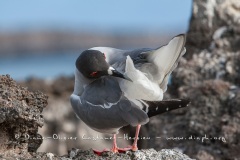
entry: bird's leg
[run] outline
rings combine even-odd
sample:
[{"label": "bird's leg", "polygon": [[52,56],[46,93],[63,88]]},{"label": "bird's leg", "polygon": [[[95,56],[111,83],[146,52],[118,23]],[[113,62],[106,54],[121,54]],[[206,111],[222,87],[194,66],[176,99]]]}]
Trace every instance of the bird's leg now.
[{"label": "bird's leg", "polygon": [[116,141],[116,134],[114,134],[113,137],[113,143],[111,151],[114,153],[117,153],[118,151],[118,149]]},{"label": "bird's leg", "polygon": [[138,137],[141,125],[137,125],[136,130],[135,137],[132,147],[132,151],[137,151],[138,149],[137,145]]},{"label": "bird's leg", "polygon": [[132,148],[133,151],[137,151],[138,149],[137,145],[138,137],[141,125],[137,125],[136,129],[135,138],[133,143]]}]

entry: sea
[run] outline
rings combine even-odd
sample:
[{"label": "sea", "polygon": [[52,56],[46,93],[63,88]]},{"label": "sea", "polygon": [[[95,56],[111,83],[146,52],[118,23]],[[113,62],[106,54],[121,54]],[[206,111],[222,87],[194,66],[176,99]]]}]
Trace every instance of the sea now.
[{"label": "sea", "polygon": [[9,74],[13,79],[19,81],[23,81],[29,78],[36,77],[34,78],[45,79],[49,79],[49,80],[57,78],[61,76],[72,76],[74,75],[75,67],[75,62],[81,51],[77,52],[73,51],[75,52],[63,52],[59,53],[55,52],[51,53],[46,53],[40,54],[42,53],[34,54],[28,54],[10,55],[0,56],[0,74],[3,75]]}]

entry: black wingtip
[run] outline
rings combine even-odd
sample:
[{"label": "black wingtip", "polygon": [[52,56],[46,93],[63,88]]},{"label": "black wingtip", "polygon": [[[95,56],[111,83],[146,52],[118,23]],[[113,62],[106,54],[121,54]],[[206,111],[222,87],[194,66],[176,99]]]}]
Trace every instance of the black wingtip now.
[{"label": "black wingtip", "polygon": [[156,101],[152,102],[154,101],[145,101],[148,105],[148,109],[147,113],[149,117],[150,117],[167,112],[173,110],[186,107],[190,104],[190,100],[186,99],[169,99],[171,100]]},{"label": "black wingtip", "polygon": [[186,107],[192,102],[188,99],[177,99],[182,101],[181,102],[183,105],[184,106]]}]

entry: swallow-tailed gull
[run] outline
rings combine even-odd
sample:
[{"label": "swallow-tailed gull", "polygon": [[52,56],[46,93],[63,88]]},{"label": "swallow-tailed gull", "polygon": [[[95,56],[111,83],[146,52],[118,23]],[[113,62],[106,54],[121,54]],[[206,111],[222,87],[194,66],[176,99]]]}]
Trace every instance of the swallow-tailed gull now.
[{"label": "swallow-tailed gull", "polygon": [[163,100],[163,95],[167,88],[167,84],[171,73],[176,67],[180,59],[185,53],[185,35],[181,34],[173,38],[168,44],[156,49],[149,49],[123,50],[107,47],[96,47],[83,51],[76,60],[75,80],[74,91],[70,98],[71,104],[76,115],[91,128],[99,132],[104,133],[114,134],[113,139],[113,146],[111,151],[118,152],[119,149],[116,143],[116,135],[121,127],[128,125],[136,126],[136,133],[134,142],[130,149],[134,151],[138,150],[137,146],[137,142],[140,126],[146,124],[149,120],[150,117],[178,108],[187,106],[190,101],[182,99]]}]

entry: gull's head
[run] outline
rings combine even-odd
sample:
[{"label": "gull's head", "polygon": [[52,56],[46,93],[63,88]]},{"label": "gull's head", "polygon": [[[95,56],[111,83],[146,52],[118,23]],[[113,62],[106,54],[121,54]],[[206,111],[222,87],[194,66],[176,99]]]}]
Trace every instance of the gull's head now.
[{"label": "gull's head", "polygon": [[83,51],[76,61],[76,67],[80,73],[82,73],[84,77],[91,79],[94,79],[99,78],[103,76],[113,76],[129,80],[131,81],[129,78],[125,76],[109,65],[106,61],[106,55],[98,50],[87,50]]}]

